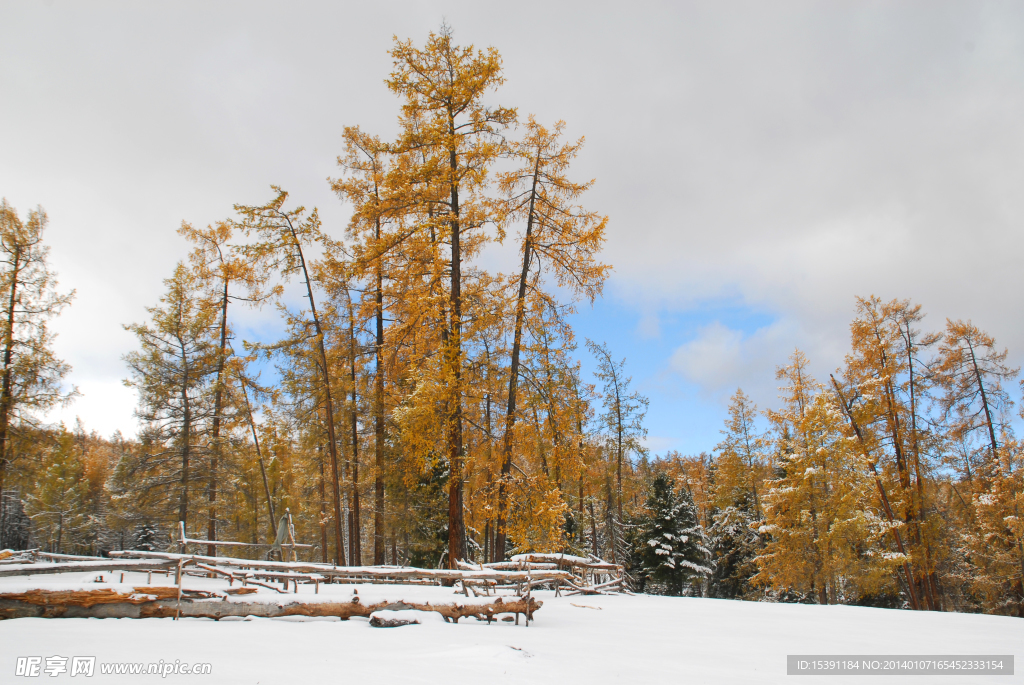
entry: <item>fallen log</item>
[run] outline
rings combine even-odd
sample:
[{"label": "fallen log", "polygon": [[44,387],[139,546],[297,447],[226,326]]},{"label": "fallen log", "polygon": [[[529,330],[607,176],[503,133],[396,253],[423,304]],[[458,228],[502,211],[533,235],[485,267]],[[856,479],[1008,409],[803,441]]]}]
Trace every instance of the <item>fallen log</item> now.
[{"label": "fallen log", "polygon": [[33,551],[32,555],[37,558],[42,558],[57,561],[94,561],[103,560],[103,557],[96,556],[74,555],[42,552],[40,551]]},{"label": "fallen log", "polygon": [[78,572],[105,571],[146,571],[161,570],[176,567],[176,561],[155,559],[149,560],[115,559],[63,563],[32,563],[16,564],[0,567],[0,577]]},{"label": "fallen log", "polygon": [[[85,590],[56,590],[34,589],[22,592],[0,594],[0,618],[14,618],[24,616],[34,616],[47,618],[64,616],[70,608],[89,610],[106,605],[140,605],[163,600],[177,601],[179,590],[178,586],[143,586],[133,588],[132,592],[123,592],[110,587]],[[182,590],[182,598],[193,599],[204,599],[217,596],[214,592]],[[36,607],[33,610],[26,607]]]},{"label": "fallen log", "polygon": [[[214,541],[198,539],[187,538],[175,542],[183,545],[192,544],[200,546],[248,547],[267,548],[275,546],[271,543],[250,543],[226,541]],[[315,545],[295,543],[296,544],[285,543],[280,546],[289,549],[293,548],[302,549],[310,549],[315,547]]]},{"label": "fallen log", "polygon": [[323,582],[326,577],[318,573],[295,573],[257,570],[251,571],[239,572],[236,577],[241,576],[266,579],[267,580],[298,580],[310,582]]},{"label": "fallen log", "polygon": [[[560,566],[556,563],[526,561],[528,562],[515,562],[510,561],[506,562],[498,562],[486,564],[483,569],[471,569],[467,568],[467,570],[510,570],[514,571],[519,570],[556,570]],[[567,568],[570,565],[566,564]]]},{"label": "fallen log", "polygon": [[510,558],[510,562],[524,562],[539,563],[548,562],[564,564],[587,564],[592,563],[591,559],[567,554],[555,553],[543,553],[533,552],[514,555]]},{"label": "fallen log", "polygon": [[622,569],[621,565],[610,563],[592,555],[587,559],[578,556],[549,553],[525,553],[512,556],[510,562],[502,562],[486,565],[490,567],[497,567],[501,564],[512,564],[519,563],[530,564],[553,563],[560,567],[570,567],[615,570]]},{"label": "fallen log", "polygon": [[518,582],[534,579],[547,579],[551,580],[572,578],[572,574],[567,571],[550,570],[532,571],[425,569],[409,567],[377,567],[369,566],[347,567],[335,567],[330,565],[306,562],[287,562],[263,561],[222,557],[128,550],[110,552],[111,557],[171,560],[178,561],[183,559],[224,568],[259,569],[308,574],[312,573],[339,579],[360,579],[364,582],[378,582],[378,580],[422,580],[427,579],[439,581],[484,580]]},{"label": "fallen log", "polygon": [[623,578],[618,578],[607,582],[590,586],[590,589],[599,590],[609,588],[616,586],[621,586],[625,583]]},{"label": "fallen log", "polygon": [[565,594],[570,595],[582,594],[583,595],[607,595],[612,593],[607,591],[613,590],[617,593],[624,593],[626,592],[623,586],[623,579],[615,579],[615,580],[597,585],[589,586],[582,586],[569,582],[566,583],[570,590]]},{"label": "fallen log", "polygon": [[177,599],[179,587],[144,586],[133,588],[132,592],[119,592],[112,588],[99,588],[95,590],[48,590],[38,589],[17,593],[0,593],[0,619],[31,617],[54,618],[166,618],[183,617],[216,619],[251,616],[270,618],[289,616],[336,617],[346,620],[354,616],[366,617],[378,610],[399,611],[404,610],[433,611],[456,623],[460,618],[471,616],[490,621],[503,614],[524,614],[529,620],[544,603],[532,598],[497,598],[488,604],[462,604],[457,602],[438,604],[404,601],[363,604],[356,595],[349,601],[326,602],[276,601],[266,602],[240,601],[212,592],[182,590],[181,600]]}]

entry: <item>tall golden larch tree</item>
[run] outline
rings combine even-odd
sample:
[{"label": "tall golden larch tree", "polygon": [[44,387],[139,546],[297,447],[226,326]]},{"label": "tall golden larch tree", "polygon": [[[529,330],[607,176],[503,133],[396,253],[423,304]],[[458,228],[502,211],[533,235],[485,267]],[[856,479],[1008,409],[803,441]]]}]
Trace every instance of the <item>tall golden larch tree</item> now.
[{"label": "tall golden larch tree", "polygon": [[583,145],[583,138],[569,144],[559,142],[565,125],[559,120],[551,131],[539,124],[531,115],[526,123],[526,136],[512,145],[512,157],[523,166],[500,175],[499,186],[502,193],[502,214],[506,222],[523,222],[525,227],[520,240],[519,250],[521,267],[513,283],[515,288],[514,323],[502,450],[501,477],[498,484],[498,507],[496,548],[499,556],[504,557],[507,481],[511,474],[520,372],[520,359],[529,292],[542,283],[540,276],[549,274],[575,298],[583,297],[592,302],[601,292],[609,267],[599,262],[598,255],[603,245],[607,219],[576,204],[580,196],[595,182],[577,183],[569,180],[565,173]]},{"label": "tall golden larch tree", "polygon": [[748,494],[755,518],[761,518],[761,506],[762,484],[770,472],[768,437],[757,429],[756,422],[758,414],[757,406],[738,388],[730,400],[728,410],[729,416],[722,431],[723,439],[716,448],[715,506],[722,508],[735,505]]},{"label": "tall golden larch tree", "polygon": [[344,156],[339,156],[338,163],[347,173],[345,177],[331,180],[332,189],[342,198],[352,203],[354,211],[348,227],[348,234],[353,242],[353,258],[351,262],[354,278],[368,281],[371,285],[367,293],[374,324],[374,387],[372,409],[374,425],[374,517],[373,552],[375,564],[385,564],[385,447],[386,443],[385,362],[385,275],[390,273],[388,242],[402,239],[389,234],[386,226],[389,222],[387,203],[388,148],[380,139],[362,132],[356,127],[346,127],[344,134],[346,148]]},{"label": "tall golden larch tree", "polygon": [[[216,309],[218,318],[217,329],[217,355],[215,375],[213,381],[213,403],[210,436],[210,459],[207,490],[208,508],[207,540],[214,541],[218,539],[217,499],[221,476],[221,463],[225,456],[223,432],[230,393],[228,387],[231,377],[226,368],[233,353],[230,343],[229,305],[233,302],[261,303],[269,294],[264,291],[267,282],[266,275],[253,268],[232,245],[233,227],[230,221],[222,221],[204,228],[197,228],[185,221],[177,231],[194,245],[188,261],[206,292],[205,305]],[[215,556],[217,547],[211,544],[206,551],[209,556]]]},{"label": "tall golden larch tree", "polygon": [[1007,427],[1007,412],[1014,405],[1002,384],[1017,377],[1019,369],[1010,367],[1006,363],[1008,352],[997,348],[994,338],[969,321],[947,320],[946,329],[938,349],[938,361],[933,371],[942,393],[939,400],[943,419],[952,435],[977,445],[978,451],[974,458],[983,472],[982,477],[1000,466],[1000,446],[998,437]]},{"label": "tall golden larch tree", "polygon": [[431,33],[422,50],[408,41],[397,41],[391,52],[395,68],[387,82],[391,90],[403,98],[403,130],[394,150],[407,156],[410,163],[406,170],[412,188],[431,186],[439,191],[426,197],[429,203],[424,224],[447,249],[448,292],[447,319],[444,324],[445,422],[449,468],[449,565],[453,568],[466,553],[463,505],[464,453],[462,415],[463,395],[462,372],[465,359],[462,332],[464,321],[462,285],[464,264],[489,240],[484,230],[494,219],[489,203],[484,201],[483,193],[489,169],[503,149],[502,131],[516,119],[515,109],[485,106],[483,97],[503,83],[500,54],[493,47],[482,51],[454,45],[451,29],[444,26],[439,34]]},{"label": "tall golden larch tree", "polygon": [[[913,375],[914,356],[912,326],[920,314],[909,302],[896,300],[886,303],[874,296],[867,298],[857,297],[857,315],[851,323],[851,353],[847,355],[845,375],[852,392],[847,401],[857,404],[861,436],[866,442],[865,446],[885,468],[894,472],[897,485],[892,494],[892,503],[906,530],[914,569],[914,596],[933,610],[939,609],[938,588],[932,585],[932,567],[927,539],[927,513],[922,504],[922,468],[916,403],[921,389],[921,381]],[[930,342],[927,337],[917,344]]]},{"label": "tall golden larch tree", "polygon": [[53,336],[46,324],[72,302],[74,291],[59,293],[55,275],[48,263],[49,249],[43,241],[48,219],[42,208],[30,211],[25,222],[20,219],[16,210],[3,199],[0,203],[0,288],[2,328],[2,375],[0,379],[0,508],[4,507],[2,494],[11,457],[9,448],[12,425],[29,419],[36,413],[70,401],[77,393],[76,389],[64,389],[62,381],[70,370],[69,365],[56,357],[52,350]]},{"label": "tall golden larch tree", "polygon": [[142,424],[145,438],[151,445],[140,458],[134,470],[137,493],[150,494],[163,501],[171,501],[176,491],[178,503],[177,519],[188,529],[193,506],[191,493],[196,472],[202,473],[200,457],[207,456],[207,428],[212,411],[209,393],[211,376],[216,368],[218,356],[216,347],[217,311],[206,301],[201,282],[184,263],[179,263],[171,277],[165,280],[167,290],[158,306],[147,308],[152,322],[124,326],[138,338],[140,348],[124,356],[132,376],[125,383],[139,392],[139,405],[136,414]]},{"label": "tall golden larch tree", "polygon": [[891,585],[894,570],[903,560],[901,555],[888,553],[881,541],[888,528],[871,503],[872,484],[854,442],[847,438],[845,417],[835,398],[809,375],[807,357],[797,349],[786,366],[779,368],[777,376],[786,383],[781,394],[783,408],[767,413],[777,432],[780,476],[768,482],[763,501],[768,541],[757,560],[760,570],[753,582],[773,587],[777,591],[791,590],[813,596],[819,604],[841,603],[859,596],[879,594]]},{"label": "tall golden larch tree", "polygon": [[286,279],[297,274],[301,277],[306,290],[311,320],[311,332],[317,348],[324,418],[327,429],[327,446],[331,467],[331,476],[334,498],[335,541],[340,563],[345,564],[342,536],[341,490],[340,492],[334,401],[332,396],[331,369],[324,341],[324,330],[317,312],[310,267],[304,251],[313,244],[325,242],[316,208],[306,217],[304,207],[285,210],[288,193],[274,185],[275,198],[266,204],[257,206],[236,205],[235,209],[242,216],[238,226],[247,236],[256,236],[256,241],[242,246],[242,254],[254,264],[270,272],[278,272]]}]

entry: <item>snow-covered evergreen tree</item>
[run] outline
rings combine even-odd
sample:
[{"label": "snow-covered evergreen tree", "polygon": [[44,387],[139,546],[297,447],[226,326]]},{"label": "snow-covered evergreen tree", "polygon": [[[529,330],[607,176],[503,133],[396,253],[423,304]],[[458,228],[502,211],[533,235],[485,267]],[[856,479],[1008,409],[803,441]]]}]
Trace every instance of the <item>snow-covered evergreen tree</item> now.
[{"label": "snow-covered evergreen tree", "polygon": [[748,497],[741,497],[735,506],[729,506],[714,513],[712,526],[708,532],[716,568],[711,579],[711,596],[732,599],[759,599],[764,592],[749,582],[758,571],[755,559],[760,551],[761,543],[755,528],[757,524]]},{"label": "snow-covered evergreen tree", "polygon": [[665,475],[658,475],[653,482],[647,502],[647,514],[639,523],[635,539],[638,544],[635,552],[641,589],[647,591],[660,590],[665,594],[678,595],[687,594],[692,581],[704,579],[713,572],[709,564],[710,555],[704,530],[697,520],[696,509],[688,492],[684,488],[677,496],[670,481]]},{"label": "snow-covered evergreen tree", "polygon": [[144,521],[138,527],[134,534],[132,544],[133,549],[149,551],[161,551],[160,541],[162,537],[158,528],[148,521]]},{"label": "snow-covered evergreen tree", "polygon": [[15,490],[0,491],[0,534],[0,549],[26,549],[30,547],[31,529],[31,519],[25,514],[23,501]]}]

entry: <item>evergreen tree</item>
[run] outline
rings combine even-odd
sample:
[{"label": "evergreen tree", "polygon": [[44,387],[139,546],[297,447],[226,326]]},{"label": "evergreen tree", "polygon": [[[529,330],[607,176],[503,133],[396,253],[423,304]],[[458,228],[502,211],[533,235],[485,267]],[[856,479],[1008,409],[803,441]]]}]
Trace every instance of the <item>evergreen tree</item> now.
[{"label": "evergreen tree", "polygon": [[159,542],[161,536],[157,527],[149,521],[145,521],[138,526],[133,537],[133,542],[132,549],[150,551],[158,551],[160,547]]},{"label": "evergreen tree", "polygon": [[711,580],[711,596],[729,599],[757,599],[762,593],[749,582],[758,570],[755,560],[761,549],[760,539],[755,529],[758,521],[749,500],[743,496],[736,504],[714,512],[712,525],[708,533],[711,540],[715,570]]},{"label": "evergreen tree", "polygon": [[717,456],[714,495],[715,505],[723,510],[731,506],[738,506],[741,501],[749,502],[748,507],[756,518],[761,516],[760,498],[764,479],[768,476],[767,440],[764,434],[757,432],[755,425],[758,407],[738,388],[729,403],[729,416],[722,431],[724,438],[716,447]]},{"label": "evergreen tree", "polygon": [[172,277],[166,280],[167,292],[161,299],[161,306],[148,308],[153,323],[126,326],[139,340],[140,350],[129,353],[124,358],[133,374],[127,385],[137,388],[141,400],[137,415],[144,426],[144,442],[150,443],[124,475],[136,495],[151,496],[162,502],[178,501],[177,520],[189,524],[189,513],[195,513],[190,498],[201,465],[200,458],[208,454],[206,428],[213,409],[209,400],[210,378],[217,360],[216,335],[216,310],[203,301],[195,275],[179,262]]},{"label": "evergreen tree", "polygon": [[28,549],[30,545],[31,533],[31,521],[25,513],[23,502],[14,489],[0,492],[4,504],[0,508],[0,549]]},{"label": "evergreen tree", "polygon": [[585,345],[597,360],[598,368],[595,375],[603,384],[603,404],[605,411],[598,419],[606,432],[609,448],[614,458],[615,488],[614,509],[612,505],[611,489],[609,493],[607,514],[611,540],[612,560],[616,561],[616,548],[619,544],[615,529],[616,521],[623,521],[623,465],[626,464],[627,476],[630,465],[629,456],[631,452],[642,457],[648,453],[642,441],[648,434],[643,422],[650,400],[637,392],[629,392],[632,378],[625,376],[625,359],[615,362],[606,343],[598,344],[588,338]]},{"label": "evergreen tree", "polygon": [[[39,413],[70,401],[78,393],[74,387],[69,391],[63,387],[63,379],[71,367],[55,356],[52,349],[53,337],[46,324],[70,304],[75,292],[58,293],[56,276],[48,264],[49,248],[42,240],[48,218],[41,207],[29,212],[27,221],[21,222],[15,209],[3,199],[0,203],[0,352],[3,366],[0,370],[0,494],[4,491],[5,477],[12,460],[11,445],[14,429],[31,420]],[[5,500],[0,496],[0,517]]]},{"label": "evergreen tree", "polygon": [[90,530],[93,519],[87,514],[88,498],[88,484],[84,477],[83,465],[74,448],[74,436],[63,429],[48,456],[49,463],[41,477],[35,493],[29,497],[29,515],[34,521],[38,537],[46,542],[49,549],[54,553],[92,551],[82,548],[89,544]]},{"label": "evergreen tree", "polygon": [[697,519],[696,511],[692,498],[684,488],[677,496],[670,481],[665,475],[658,475],[653,482],[647,501],[647,514],[640,526],[638,558],[640,564],[641,584],[653,581],[668,595],[683,595],[688,582],[708,576],[713,572],[707,562],[711,554],[707,547],[705,534]]}]

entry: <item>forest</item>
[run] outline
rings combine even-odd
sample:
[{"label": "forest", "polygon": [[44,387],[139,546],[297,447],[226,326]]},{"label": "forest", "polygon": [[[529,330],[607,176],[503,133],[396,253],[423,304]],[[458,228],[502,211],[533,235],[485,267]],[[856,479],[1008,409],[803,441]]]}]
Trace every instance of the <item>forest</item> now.
[{"label": "forest", "polygon": [[[387,86],[397,99],[397,137],[387,141],[358,126],[344,128],[336,175],[327,182],[352,216],[347,226],[329,226],[274,185],[261,205],[226,204],[223,220],[203,228],[184,221],[178,230],[186,257],[164,278],[164,293],[140,322],[125,322],[138,344],[124,359],[125,381],[138,395],[138,435],[101,437],[84,426],[48,425],[45,412],[74,400],[70,366],[56,356],[50,322],[74,302],[48,262],[45,212],[0,205],[0,283],[3,368],[0,380],[0,549],[39,548],[58,553],[97,554],[120,549],[165,549],[182,521],[190,538],[272,543],[280,516],[290,513],[308,559],[341,565],[399,565],[455,568],[458,561],[495,562],[523,552],[588,553],[625,566],[633,592],[755,600],[1024,615],[1024,446],[1012,431],[1022,386],[1004,348],[968,319],[927,327],[922,306],[906,299],[854,298],[848,353],[828,378],[812,378],[808,357],[798,349],[775,370],[781,393],[773,409],[760,410],[740,389],[731,397],[720,442],[699,455],[653,454],[645,447],[647,399],[633,386],[626,363],[604,341],[575,338],[569,315],[599,298],[612,267],[601,252],[609,219],[584,202],[594,180],[575,178],[571,167],[585,140],[566,140],[564,122],[543,123],[511,106],[492,105],[504,80],[499,51],[459,46],[444,27],[420,46],[396,38]],[[239,314],[250,307],[279,314],[277,335],[250,341],[237,336]],[[505,271],[487,270],[482,254],[499,243]],[[580,356],[593,357],[598,373],[584,376]]]}]

